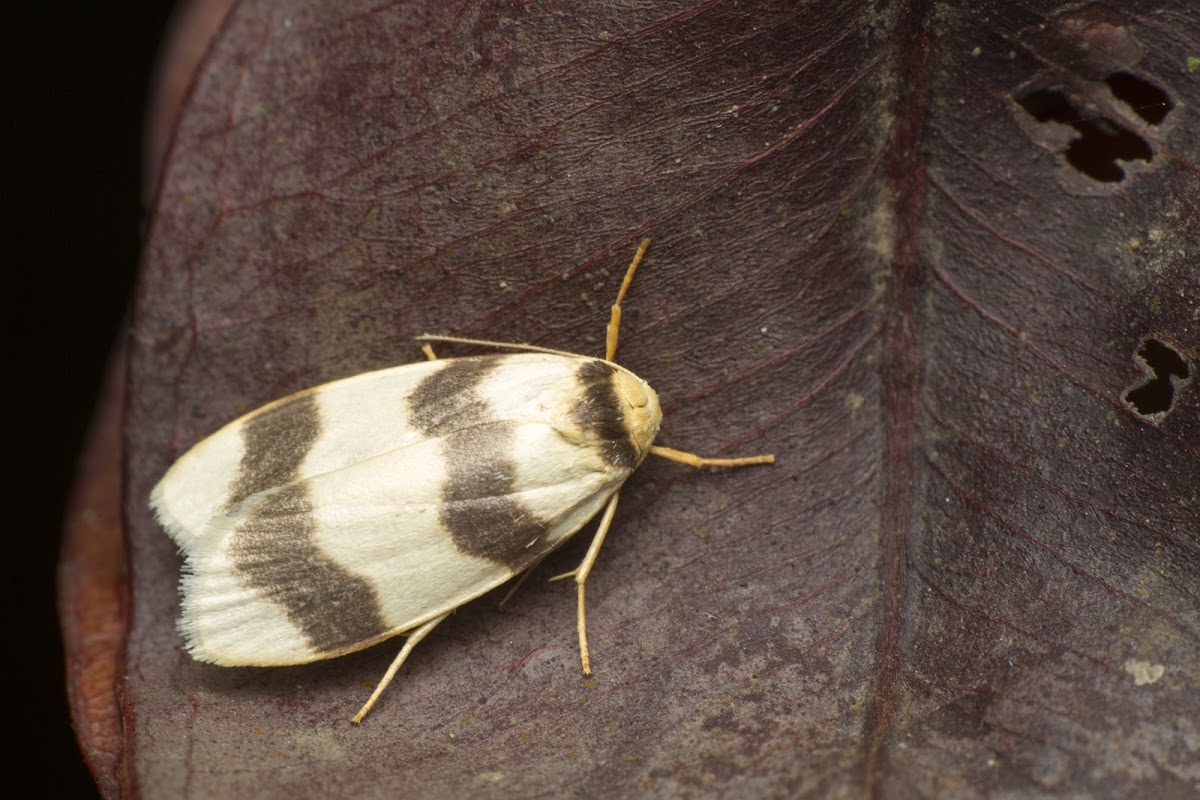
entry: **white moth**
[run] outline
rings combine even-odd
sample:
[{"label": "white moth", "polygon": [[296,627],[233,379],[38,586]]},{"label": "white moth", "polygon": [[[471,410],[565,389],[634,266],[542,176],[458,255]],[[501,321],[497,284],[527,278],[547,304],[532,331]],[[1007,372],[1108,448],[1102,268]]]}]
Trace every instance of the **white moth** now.
[{"label": "white moth", "polygon": [[455,609],[517,576],[523,576],[604,509],[591,545],[579,568],[559,578],[573,577],[578,587],[578,637],[584,674],[591,674],[585,627],[585,583],[613,518],[621,485],[650,453],[698,467],[772,463],[773,455],[712,460],[652,444],[662,422],[658,397],[646,382],[614,362],[622,300],[647,246],[643,239],[612,307],[604,359],[529,346],[427,336],[420,340],[497,345],[522,352],[440,360],[426,344],[429,361],[360,374],[284,397],[230,423],[183,454],[152,491],[150,508],[185,556],[179,629],[193,658],[225,666],[275,666],[307,663],[354,652],[403,633],[408,639],[354,722],[361,722],[415,646]]}]

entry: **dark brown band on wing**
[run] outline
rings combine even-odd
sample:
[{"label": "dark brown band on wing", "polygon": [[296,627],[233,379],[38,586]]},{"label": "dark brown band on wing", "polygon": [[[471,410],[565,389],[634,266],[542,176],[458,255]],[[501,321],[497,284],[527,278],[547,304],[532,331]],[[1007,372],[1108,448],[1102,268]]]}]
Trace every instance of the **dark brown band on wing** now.
[{"label": "dark brown band on wing", "polygon": [[350,649],[376,638],[388,630],[382,615],[376,593],[369,581],[349,571],[328,557],[315,542],[316,524],[304,481],[296,481],[268,495],[250,511],[246,520],[236,528],[230,544],[229,554],[243,582],[263,597],[278,604],[292,623],[303,633],[311,649],[319,653],[331,653]]},{"label": "dark brown band on wing", "polygon": [[583,390],[581,401],[573,413],[573,419],[580,427],[593,432],[603,443],[603,455],[609,463],[616,467],[632,470],[638,466],[638,451],[629,433],[625,420],[625,401],[618,395],[615,383],[616,368],[607,362],[590,359],[580,366],[577,376]]},{"label": "dark brown band on wing", "polygon": [[249,419],[241,429],[244,452],[229,503],[229,509],[260,492],[276,490],[243,512],[246,518],[234,530],[228,552],[242,583],[280,606],[289,620],[303,633],[311,649],[319,653],[339,652],[377,637],[387,630],[376,593],[369,581],[349,571],[325,554],[315,542],[316,524],[306,482],[299,480],[299,469],[321,433],[321,420],[315,392],[271,408]]},{"label": "dark brown band on wing", "polygon": [[515,572],[533,563],[547,551],[544,545],[548,524],[515,499],[517,466],[514,455],[516,422],[496,420],[486,399],[477,388],[504,359],[499,356],[451,360],[447,365],[423,380],[410,397],[410,420],[415,427],[430,436],[440,436],[446,475],[439,518],[460,552],[498,563]]},{"label": "dark brown band on wing", "polygon": [[232,485],[226,508],[230,510],[247,497],[265,490],[283,486],[295,480],[300,465],[310,452],[320,433],[320,417],[314,393],[309,393],[275,406],[248,419],[242,426],[243,453],[237,477]]},{"label": "dark brown band on wing", "polygon": [[540,559],[548,550],[545,536],[549,525],[516,499],[516,464],[513,457],[517,422],[497,421],[454,432],[444,437],[442,451],[446,459],[447,477],[443,492],[440,519],[461,552],[503,564],[516,573]]},{"label": "dark brown band on wing", "polygon": [[480,383],[493,371],[500,357],[447,359],[445,366],[426,377],[417,385],[409,398],[410,425],[431,438],[448,432],[491,420],[490,410],[485,398],[481,397],[476,390]]}]

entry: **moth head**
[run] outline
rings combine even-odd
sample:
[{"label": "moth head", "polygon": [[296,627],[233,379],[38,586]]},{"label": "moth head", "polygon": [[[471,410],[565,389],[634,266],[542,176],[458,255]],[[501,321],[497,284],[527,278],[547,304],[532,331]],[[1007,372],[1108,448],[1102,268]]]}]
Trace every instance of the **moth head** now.
[{"label": "moth head", "polygon": [[624,470],[635,469],[648,453],[661,424],[661,411],[656,394],[646,382],[627,370],[611,362],[598,359],[585,359],[579,365],[566,407],[567,411],[561,431],[570,439],[586,446],[595,447],[613,467]]},{"label": "moth head", "polygon": [[614,375],[614,386],[624,414],[625,427],[638,453],[639,461],[647,454],[660,428],[662,415],[657,395],[647,382],[628,371],[618,368]]}]

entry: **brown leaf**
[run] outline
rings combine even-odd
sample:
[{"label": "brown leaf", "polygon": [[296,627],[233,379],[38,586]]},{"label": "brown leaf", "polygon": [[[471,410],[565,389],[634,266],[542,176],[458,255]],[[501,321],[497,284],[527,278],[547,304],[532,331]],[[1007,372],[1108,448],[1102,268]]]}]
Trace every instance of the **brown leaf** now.
[{"label": "brown leaf", "polygon": [[[126,734],[140,796],[796,796],[801,794],[1181,796],[1200,787],[1194,742],[1200,717],[1200,416],[1195,382],[1200,251],[1195,17],[1181,3],[1073,4],[799,4],[760,3],[415,4],[239,3],[223,27],[183,109],[149,237],[137,312],[126,423],[133,581]],[[642,234],[654,241],[629,298],[620,360],[656,386],[667,412],[661,443],[719,455],[774,450],[775,467],[712,473],[651,461],[630,481],[588,592],[594,681],[578,674],[571,590],[543,578],[572,568],[587,547],[588,532],[550,559],[503,610],[489,597],[464,608],[426,640],[361,729],[347,723],[397,650],[398,641],[331,662],[281,669],[226,669],[192,662],[175,633],[179,558],[146,509],[146,494],[174,457],[236,415],[300,387],[421,357],[409,336],[431,330],[597,353],[618,277]]]},{"label": "brown leaf", "polygon": [[121,424],[126,366],[124,347],[118,347],[108,368],[101,394],[77,469],[76,479],[64,520],[64,537],[58,584],[58,607],[62,625],[71,720],[92,776],[105,797],[119,797],[128,783],[123,709],[120,698],[129,623],[129,580],[121,521]]}]

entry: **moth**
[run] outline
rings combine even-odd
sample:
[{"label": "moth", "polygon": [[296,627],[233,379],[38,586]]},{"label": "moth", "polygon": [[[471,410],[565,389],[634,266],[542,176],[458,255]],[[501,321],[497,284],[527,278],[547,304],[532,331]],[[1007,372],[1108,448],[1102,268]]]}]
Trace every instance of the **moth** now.
[{"label": "moth", "polygon": [[[772,464],[773,455],[726,459],[706,458],[653,444],[663,418],[656,393],[644,380],[614,362],[623,300],[650,240],[644,239],[627,270],[610,313],[604,359],[533,346],[428,335],[418,337],[429,360],[348,377],[290,395],[242,416],[194,446],[175,462],[151,493],[150,508],[184,556],[180,629],[187,651],[199,661],[228,666],[300,665],[357,651],[402,634],[405,644],[352,722],[361,722],[417,644],[455,609],[533,568],[601,512],[588,552],[577,569],[553,579],[573,578],[577,586],[577,629],[583,673],[591,675],[585,616],[585,585],[614,516],[621,486],[650,453],[696,467]],[[439,360],[429,342],[450,342],[506,348],[515,352]]]}]

